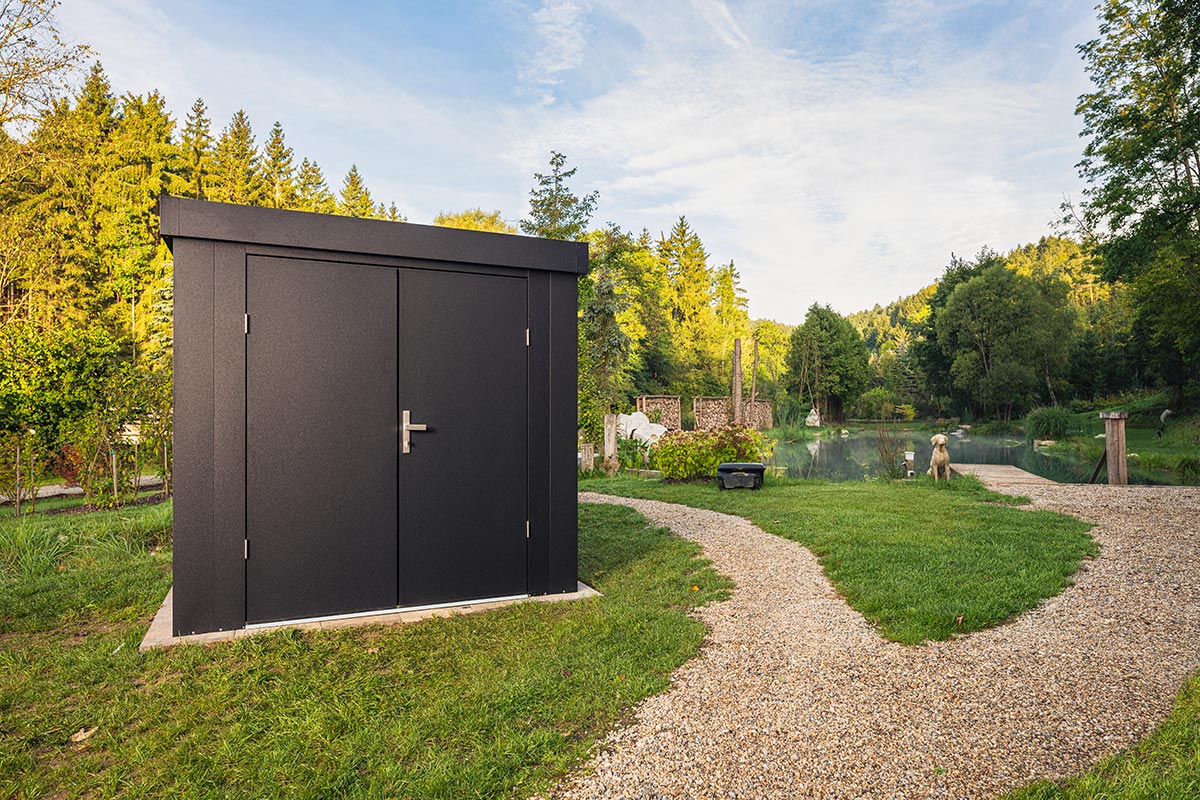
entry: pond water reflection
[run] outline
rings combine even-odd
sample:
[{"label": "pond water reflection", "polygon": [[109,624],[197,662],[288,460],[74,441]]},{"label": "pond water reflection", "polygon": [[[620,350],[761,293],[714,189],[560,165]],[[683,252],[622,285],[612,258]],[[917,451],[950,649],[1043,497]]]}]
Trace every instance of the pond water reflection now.
[{"label": "pond water reflection", "polygon": [[[855,481],[883,474],[878,448],[878,434],[874,431],[853,432],[849,437],[830,437],[804,442],[777,442],[770,464],[785,468],[789,477],[842,481]],[[976,436],[965,433],[961,436],[950,436],[948,447],[952,463],[1009,464],[1058,482],[1086,483],[1096,465],[1062,454],[1049,455],[1035,450],[1020,439],[1010,437]],[[923,474],[928,468],[932,447],[929,441],[932,431],[900,430],[897,434],[897,443],[901,450],[914,450],[916,474]],[[1153,483],[1155,479],[1131,468],[1129,478],[1131,483]],[[1102,470],[1099,481],[1106,479]]]}]

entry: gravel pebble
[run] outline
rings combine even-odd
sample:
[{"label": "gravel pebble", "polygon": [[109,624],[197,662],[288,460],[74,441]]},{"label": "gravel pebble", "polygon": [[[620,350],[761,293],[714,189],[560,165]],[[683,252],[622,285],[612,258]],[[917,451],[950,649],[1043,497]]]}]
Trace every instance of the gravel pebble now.
[{"label": "gravel pebble", "polygon": [[554,791],[557,798],[983,798],[1040,779],[1066,777],[1142,739],[1165,717],[1184,678],[1200,664],[1200,489],[1054,485],[1018,488],[1039,507],[1062,511],[1096,523],[1092,533],[1102,548],[1095,560],[1085,562],[1071,587],[1008,624],[948,641],[909,647],[886,641],[833,590],[810,551],[736,517],[659,502],[581,493],[580,501],[625,504],[701,545],[716,568],[737,582],[731,598],[696,612],[709,630],[702,653],[676,671],[669,690],[641,702],[629,726],[614,731],[598,746],[588,764]]}]

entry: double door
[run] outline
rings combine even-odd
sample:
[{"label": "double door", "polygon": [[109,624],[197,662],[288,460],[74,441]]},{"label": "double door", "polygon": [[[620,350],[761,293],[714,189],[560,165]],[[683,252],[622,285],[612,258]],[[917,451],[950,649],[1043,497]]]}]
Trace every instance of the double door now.
[{"label": "double door", "polygon": [[249,624],[523,594],[527,592],[527,295],[525,278],[467,272],[393,268],[281,258],[247,258],[246,415],[246,617]]}]

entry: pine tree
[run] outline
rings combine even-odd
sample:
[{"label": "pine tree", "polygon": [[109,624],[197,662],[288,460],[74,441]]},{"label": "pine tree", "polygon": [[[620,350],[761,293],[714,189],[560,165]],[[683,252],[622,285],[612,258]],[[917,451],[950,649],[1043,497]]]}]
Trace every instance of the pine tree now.
[{"label": "pine tree", "polygon": [[732,261],[716,270],[715,283],[715,313],[722,332],[725,345],[731,349],[733,338],[748,338],[750,333],[749,315],[747,310],[748,301],[740,284],[740,277]]},{"label": "pine tree", "polygon": [[269,137],[263,148],[262,167],[265,205],[276,208],[295,208],[297,204],[296,175],[293,165],[293,150],[285,145],[283,129],[277,120],[273,126]]},{"label": "pine tree", "polygon": [[582,240],[586,233],[587,225],[598,201],[598,192],[592,192],[580,198],[567,187],[566,182],[575,175],[577,168],[564,171],[567,156],[552,150],[550,162],[551,170],[549,175],[535,173],[536,188],[530,191],[530,217],[520,223],[522,232],[529,235],[562,240]]},{"label": "pine tree", "polygon": [[337,203],[326,182],[322,172],[318,164],[305,158],[301,163],[298,173],[297,200],[296,208],[300,210],[319,213],[337,213]]},{"label": "pine tree", "polygon": [[101,138],[105,138],[116,125],[117,117],[116,113],[117,103],[112,91],[111,84],[101,64],[97,61],[93,65],[79,93],[75,110],[77,115],[99,133]]},{"label": "pine tree", "polygon": [[180,150],[172,141],[173,122],[167,113],[164,98],[155,91],[146,96],[126,95],[121,100],[118,122],[104,149],[104,167],[93,187],[98,256],[105,270],[103,293],[112,297],[118,307],[111,310],[122,329],[136,337],[136,305],[143,291],[162,275],[170,254],[159,243],[156,205],[163,193],[178,193],[183,182],[177,173]]},{"label": "pine tree", "polygon": [[352,165],[343,182],[338,210],[340,214],[353,217],[370,218],[376,216],[376,208],[369,191],[366,187],[356,165]]},{"label": "pine tree", "polygon": [[213,143],[211,132],[211,124],[203,98],[197,98],[187,116],[181,136],[180,147],[182,154],[181,175],[187,183],[190,196],[205,200],[212,167]]},{"label": "pine tree", "polygon": [[262,175],[253,135],[248,118],[243,110],[238,110],[218,139],[213,160],[213,178],[209,199],[222,202],[250,205],[260,204],[264,198]]},{"label": "pine tree", "polygon": [[681,216],[669,238],[659,239],[658,256],[664,267],[671,287],[671,317],[674,321],[673,331],[677,350],[681,355],[688,384],[683,388],[692,393],[717,393],[725,390],[726,383],[722,377],[726,372],[722,351],[722,332],[714,311],[715,299],[714,275],[707,262],[708,256],[699,237],[691,228],[685,217]]}]

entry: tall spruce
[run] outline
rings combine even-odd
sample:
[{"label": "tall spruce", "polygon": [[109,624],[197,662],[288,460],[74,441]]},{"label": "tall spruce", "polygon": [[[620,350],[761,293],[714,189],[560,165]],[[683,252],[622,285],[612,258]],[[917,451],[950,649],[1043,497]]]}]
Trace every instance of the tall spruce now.
[{"label": "tall spruce", "polygon": [[207,114],[206,106],[202,98],[197,98],[188,112],[180,139],[181,161],[180,174],[188,186],[187,194],[198,199],[207,199],[207,191],[212,168],[213,148],[213,140],[211,132],[211,122]]},{"label": "tall spruce", "polygon": [[337,213],[337,202],[326,182],[321,169],[317,163],[306,158],[301,163],[297,178],[297,195],[296,206],[298,210],[322,213]]},{"label": "tall spruce", "polygon": [[97,180],[93,191],[97,225],[97,248],[106,271],[106,293],[111,295],[117,306],[113,311],[125,333],[138,341],[137,307],[144,292],[163,275],[170,256],[158,237],[157,201],[163,193],[179,193],[183,181],[177,174],[180,148],[172,142],[173,124],[166,110],[165,101],[156,91],[145,96],[127,95],[121,98],[119,119],[107,144],[104,170]]},{"label": "tall spruce", "polygon": [[567,160],[566,156],[556,151],[551,151],[550,174],[535,173],[534,178],[537,185],[530,192],[530,217],[520,223],[521,231],[526,234],[546,238],[577,241],[583,239],[587,231],[587,226],[598,202],[598,192],[591,192],[579,198],[567,185],[567,181],[575,176],[577,168],[563,170]]},{"label": "tall spruce", "polygon": [[744,290],[740,284],[740,276],[732,260],[728,264],[718,267],[715,273],[714,289],[715,314],[721,330],[724,348],[731,349],[733,340],[737,338],[749,339],[751,331],[748,310],[748,300]]},{"label": "tall spruce", "polygon": [[208,198],[216,201],[247,205],[261,204],[264,197],[262,172],[253,134],[248,117],[244,111],[239,109],[217,140],[213,162],[212,183]]},{"label": "tall spruce", "polygon": [[338,208],[338,213],[351,217],[370,218],[377,216],[378,211],[356,165],[352,165],[343,181]]},{"label": "tall spruce", "polygon": [[262,169],[265,205],[276,208],[294,208],[297,203],[296,174],[293,164],[293,149],[286,146],[284,134],[281,123],[276,120],[263,148]]},{"label": "tall spruce", "polygon": [[714,274],[708,263],[708,255],[700,239],[682,215],[673,228],[670,237],[660,237],[657,256],[662,263],[671,289],[670,305],[674,339],[682,361],[684,379],[681,388],[687,394],[717,394],[726,390],[728,382],[724,377],[728,372],[724,363],[722,332],[715,313],[715,293]]}]

